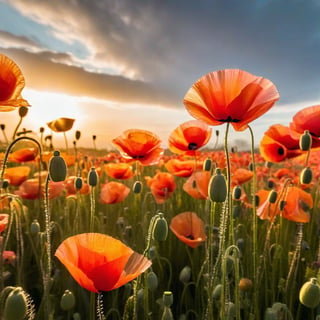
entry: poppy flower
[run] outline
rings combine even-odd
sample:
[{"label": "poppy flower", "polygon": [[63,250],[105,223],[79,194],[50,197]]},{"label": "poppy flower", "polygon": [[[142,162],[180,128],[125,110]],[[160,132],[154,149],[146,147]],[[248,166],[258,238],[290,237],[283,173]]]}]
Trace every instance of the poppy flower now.
[{"label": "poppy flower", "polygon": [[[193,160],[188,160],[170,159],[164,165],[167,170],[172,174],[176,176],[183,177],[189,177],[193,173],[195,169],[202,168],[202,163],[199,164]],[[194,167],[197,166],[197,168]]]},{"label": "poppy flower", "polygon": [[128,129],[121,135],[112,140],[112,142],[120,151],[123,157],[139,161],[143,165],[150,165],[154,164],[158,162],[164,150],[160,147],[161,141],[156,135],[151,132],[145,130],[135,129]]},{"label": "poppy flower", "polygon": [[21,93],[25,85],[25,80],[23,75],[20,69],[15,62],[6,56],[0,53],[0,111],[11,111],[18,107],[25,106],[29,106],[29,104],[26,100],[22,98]]},{"label": "poppy flower", "polygon": [[10,154],[8,160],[11,162],[21,163],[25,162],[29,162],[35,160],[38,154],[38,149],[33,147],[29,148],[23,148],[15,151]]},{"label": "poppy flower", "polygon": [[285,204],[284,208],[282,212],[282,216],[287,219],[296,222],[306,223],[310,221],[310,216],[309,211],[313,206],[313,199],[311,195],[305,191],[297,187],[292,186],[288,187],[287,194],[285,198]]},{"label": "poppy flower", "polygon": [[57,132],[64,132],[68,131],[72,128],[75,121],[75,119],[70,118],[66,118],[62,117],[47,123],[48,126],[52,131]]},{"label": "poppy flower", "polygon": [[232,185],[234,186],[243,184],[251,180],[253,176],[253,172],[244,168],[236,168],[232,173]]},{"label": "poppy flower", "polygon": [[134,175],[131,165],[126,163],[109,163],[104,165],[104,169],[108,176],[112,177],[111,178],[123,180],[129,179],[133,177]]},{"label": "poppy flower", "polygon": [[191,155],[195,155],[196,151],[203,146],[207,144],[211,136],[212,131],[207,124],[201,121],[196,120],[192,120],[179,125],[170,135],[168,141],[168,147],[173,153]]},{"label": "poppy flower", "polygon": [[150,267],[152,263],[147,258],[128,247],[118,240],[107,235],[96,233],[84,233],[70,237],[63,241],[57,249],[55,255],[66,268],[78,284],[84,288],[92,292],[110,291],[122,286],[127,283],[136,278]]},{"label": "poppy flower", "polygon": [[17,166],[19,167],[14,167],[6,168],[4,175],[4,178],[9,180],[10,185],[14,186],[18,186],[27,179],[29,174],[31,170],[30,167],[26,166]]},{"label": "poppy flower", "polygon": [[204,223],[201,218],[199,218],[197,214],[193,212],[184,212],[179,214],[172,218],[170,225],[171,230],[178,238],[180,240],[190,247],[194,248],[197,247],[206,241],[207,236],[206,236]]},{"label": "poppy flower", "polygon": [[176,185],[174,177],[172,174],[165,172],[161,172],[159,171],[152,177],[147,176],[145,177],[148,187],[150,187],[152,195],[153,195],[157,204],[161,204],[165,202],[172,195],[176,188]]},{"label": "poppy flower", "polygon": [[[320,136],[320,128],[319,124],[320,120],[320,105],[314,105],[316,106],[311,106],[303,109],[298,112],[293,116],[292,121],[290,124],[290,128],[293,132],[294,135],[294,133],[298,133],[299,135],[303,134],[305,130],[308,130],[312,137],[317,139],[315,140],[319,140]],[[314,143],[311,147],[315,147]],[[319,142],[318,145],[316,146],[319,146]]]},{"label": "poppy flower", "polygon": [[197,171],[192,174],[184,184],[183,186],[183,190],[187,193],[194,198],[199,199],[208,199],[208,187],[211,176],[211,173],[208,171]]},{"label": "poppy flower", "polygon": [[263,157],[265,161],[274,162],[280,162],[286,159],[296,157],[302,154],[299,145],[299,137],[292,137],[289,127],[284,126],[280,124],[275,124],[270,127],[264,134],[260,142],[260,146],[259,147],[261,156]]},{"label": "poppy flower", "polygon": [[100,193],[100,203],[105,204],[113,204],[121,202],[127,197],[130,192],[130,188],[129,188],[125,185],[122,183],[114,181],[111,181],[107,183],[103,185],[102,185]]},{"label": "poppy flower", "polygon": [[16,260],[16,255],[14,251],[9,251],[5,250],[2,255],[3,261],[6,264],[14,264]]},{"label": "poppy flower", "polygon": [[184,103],[187,110],[194,118],[201,120],[210,125],[220,125],[226,122],[230,122],[236,131],[242,131],[246,129],[249,123],[267,112],[279,98],[279,94],[274,84],[269,80],[265,78],[256,76],[245,71],[237,69],[225,69],[206,74],[193,84],[184,97]]},{"label": "poppy flower", "polygon": [[9,215],[7,214],[2,213],[1,215],[0,213],[0,233],[1,233],[6,230],[9,220]]}]

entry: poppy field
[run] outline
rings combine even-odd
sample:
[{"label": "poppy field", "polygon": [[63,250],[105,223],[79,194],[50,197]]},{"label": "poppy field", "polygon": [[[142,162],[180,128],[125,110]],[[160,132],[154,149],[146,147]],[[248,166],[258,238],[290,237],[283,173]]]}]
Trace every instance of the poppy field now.
[{"label": "poppy field", "polygon": [[[237,69],[227,69],[210,72],[194,82],[183,98],[185,109],[194,119],[173,128],[166,142],[167,150],[156,133],[136,128],[130,128],[112,139],[113,151],[98,150],[95,146],[96,135],[92,137],[93,148],[81,148],[81,131],[74,131],[74,141],[67,141],[66,132],[72,130],[76,119],[64,118],[55,119],[39,128],[29,128],[38,132],[37,137],[19,128],[33,102],[23,99],[25,80],[19,66],[10,58],[0,54],[0,112],[17,112],[17,124],[10,140],[5,124],[0,124],[2,133],[0,163],[0,319],[9,320],[38,319],[77,320],[140,319],[183,320],[188,319],[219,320],[320,319],[320,248],[319,207],[320,105],[306,106],[284,124],[271,124],[260,141],[255,141],[251,123],[271,109],[281,97],[275,85],[268,79]],[[247,130],[251,138],[251,150],[240,151],[229,143],[231,126],[236,132]],[[55,149],[53,135],[65,135],[65,148]]]}]

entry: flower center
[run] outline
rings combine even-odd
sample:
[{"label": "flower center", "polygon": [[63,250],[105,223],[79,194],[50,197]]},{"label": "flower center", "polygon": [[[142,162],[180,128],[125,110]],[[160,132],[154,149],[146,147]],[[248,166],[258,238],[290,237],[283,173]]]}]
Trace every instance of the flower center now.
[{"label": "flower center", "polygon": [[191,150],[196,150],[198,148],[197,143],[191,142],[190,144],[189,142],[188,149]]},{"label": "flower center", "polygon": [[280,155],[284,155],[284,149],[281,147],[279,147],[278,150],[278,154]]},{"label": "flower center", "polygon": [[218,119],[219,122],[232,122],[236,123],[242,121],[238,119],[234,119],[230,116],[227,117],[229,118],[223,119]]}]

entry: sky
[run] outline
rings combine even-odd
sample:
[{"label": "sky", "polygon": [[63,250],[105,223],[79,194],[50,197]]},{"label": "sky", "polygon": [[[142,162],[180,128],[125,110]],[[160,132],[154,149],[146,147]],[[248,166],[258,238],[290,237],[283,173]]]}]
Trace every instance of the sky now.
[{"label": "sky", "polygon": [[[92,147],[92,136],[97,135],[96,146],[103,149],[111,147],[111,140],[126,130],[136,128],[152,131],[162,139],[165,147],[169,135],[179,124],[192,119],[183,105],[183,97],[195,81],[205,74],[216,70],[238,68],[269,79],[276,85],[280,95],[279,101],[263,116],[251,124],[255,137],[256,146],[270,125],[278,123],[288,125],[293,115],[304,107],[320,104],[320,65],[319,61],[320,43],[320,3],[316,0],[67,0],[63,1],[41,0],[0,0],[0,52],[14,60],[23,72],[26,82],[23,96],[32,105],[21,127],[38,132],[40,127],[45,127],[45,134],[52,134],[45,123],[60,117],[76,118],[74,126],[67,134],[69,140],[73,142],[75,130],[80,130],[82,134],[78,146]],[[19,119],[16,111],[1,114],[0,123],[6,124],[9,137]],[[231,132],[230,145],[249,141],[250,135],[246,132]],[[63,141],[61,134],[53,133],[53,144],[59,146]],[[223,136],[226,127],[222,125],[214,128]]]}]

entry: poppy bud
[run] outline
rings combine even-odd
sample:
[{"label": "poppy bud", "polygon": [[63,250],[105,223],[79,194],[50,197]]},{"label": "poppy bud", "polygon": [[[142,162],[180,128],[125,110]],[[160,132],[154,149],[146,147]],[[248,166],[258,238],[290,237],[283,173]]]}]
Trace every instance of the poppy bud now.
[{"label": "poppy bud", "polygon": [[141,193],[142,189],[142,185],[141,181],[135,181],[134,185],[133,186],[133,191],[136,195],[137,194]]},{"label": "poppy bud", "polygon": [[98,181],[98,176],[96,171],[94,167],[92,167],[89,172],[88,175],[88,183],[91,187],[95,187],[97,185]]},{"label": "poppy bud", "polygon": [[234,186],[233,193],[233,198],[234,200],[238,200],[242,197],[241,196],[242,191],[240,186],[236,186],[235,188]]},{"label": "poppy bud", "polygon": [[308,130],[306,130],[303,132],[305,133],[300,136],[299,145],[301,150],[303,151],[307,151],[311,148],[312,144],[312,138]]},{"label": "poppy bud", "polygon": [[251,161],[248,166],[248,169],[251,171],[253,171],[253,164]]},{"label": "poppy bud", "polygon": [[269,193],[268,198],[268,202],[272,204],[274,204],[276,202],[277,198],[277,192],[275,190],[271,190]]},{"label": "poppy bud", "polygon": [[186,284],[190,281],[191,275],[191,270],[190,266],[185,266],[180,272],[179,277],[179,279],[182,283]]},{"label": "poppy bud", "polygon": [[244,239],[243,238],[239,238],[238,240],[237,238],[236,244],[240,251],[242,252],[244,251],[245,243]]},{"label": "poppy bud", "polygon": [[65,290],[65,291],[61,298],[60,302],[60,306],[62,310],[67,311],[72,309],[75,305],[75,298],[73,292],[72,292],[69,290]]},{"label": "poppy bud", "polygon": [[96,135],[93,135],[92,138],[94,142],[96,139]]},{"label": "poppy bud", "polygon": [[233,271],[234,267],[234,260],[231,256],[227,256],[226,259],[226,270],[227,274],[229,274]]},{"label": "poppy bud", "polygon": [[40,133],[42,133],[46,130],[45,129],[44,127],[40,127],[39,130]]},{"label": "poppy bud", "polygon": [[273,180],[268,180],[267,183],[267,187],[270,189],[272,189],[274,186],[275,185]]},{"label": "poppy bud", "polygon": [[49,162],[49,175],[51,180],[55,182],[65,181],[67,173],[67,168],[66,164],[64,160],[60,155],[60,152],[56,150],[51,158]]},{"label": "poppy bud", "polygon": [[34,235],[37,235],[40,231],[40,225],[37,219],[35,219],[31,224],[30,229],[30,233]]},{"label": "poppy bud", "polygon": [[253,284],[251,280],[247,278],[241,278],[239,282],[239,289],[242,291],[248,291],[252,288]]},{"label": "poppy bud", "polygon": [[219,300],[221,295],[222,288],[222,284],[217,284],[213,290],[213,298],[217,300]]},{"label": "poppy bud", "polygon": [[157,251],[155,246],[154,246],[150,247],[150,248],[148,252],[148,255],[149,259],[154,260],[152,259],[156,258],[157,254]]},{"label": "poppy bud", "polygon": [[203,170],[206,171],[211,171],[212,165],[212,160],[209,158],[208,158],[204,161],[203,166]]},{"label": "poppy bud", "polygon": [[9,180],[7,179],[3,179],[1,182],[1,188],[5,189],[8,188],[9,184]]},{"label": "poppy bud", "polygon": [[227,186],[225,178],[225,176],[221,174],[221,169],[217,168],[214,176],[211,177],[209,184],[208,191],[209,199],[213,202],[224,202],[226,198],[227,194]]},{"label": "poppy bud", "polygon": [[74,185],[77,190],[80,190],[82,188],[83,184],[83,179],[81,177],[77,177],[74,182]]},{"label": "poppy bud", "polygon": [[165,241],[167,237],[168,233],[168,226],[167,222],[162,213],[157,213],[158,217],[157,217],[153,227],[152,233],[152,237],[154,240],[161,241]]},{"label": "poppy bud", "polygon": [[81,131],[77,130],[75,133],[75,139],[78,140],[80,139],[81,135]]},{"label": "poppy bud", "polygon": [[285,200],[281,200],[279,205],[280,211],[283,211],[286,204],[286,201]]},{"label": "poppy bud", "polygon": [[171,291],[164,291],[163,296],[163,303],[165,307],[170,307],[172,305],[173,301],[173,295]]},{"label": "poppy bud", "polygon": [[299,295],[299,299],[301,303],[305,306],[309,308],[314,308],[318,306],[320,302],[320,287],[318,283],[317,278],[311,278],[308,282],[304,283],[300,290]]},{"label": "poppy bud", "polygon": [[304,168],[300,174],[300,183],[303,184],[307,184],[311,183],[313,175],[312,170],[311,171],[310,167],[305,167],[307,168]]},{"label": "poppy bud", "polygon": [[147,280],[148,288],[150,291],[155,291],[157,289],[158,285],[158,278],[156,274],[152,271],[150,271],[147,276]]},{"label": "poppy bud", "polygon": [[25,293],[21,287],[15,287],[10,293],[7,297],[6,300],[4,310],[4,319],[9,320],[21,320],[25,318],[27,314],[27,298]]},{"label": "poppy bud", "polygon": [[28,112],[28,108],[24,106],[20,106],[22,107],[19,107],[19,116],[22,118],[26,116]]}]

